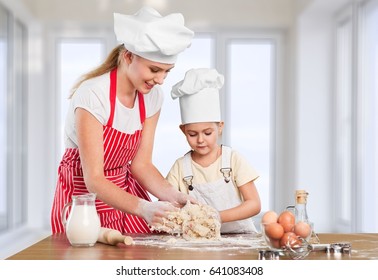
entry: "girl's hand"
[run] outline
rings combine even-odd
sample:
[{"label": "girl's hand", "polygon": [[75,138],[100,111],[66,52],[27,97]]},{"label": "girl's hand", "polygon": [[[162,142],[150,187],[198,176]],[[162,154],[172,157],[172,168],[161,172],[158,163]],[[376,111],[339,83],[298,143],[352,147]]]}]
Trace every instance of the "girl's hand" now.
[{"label": "girl's hand", "polygon": [[174,206],[178,207],[182,207],[189,201],[193,204],[198,204],[198,203],[194,198],[187,194],[181,192],[173,188],[172,189],[168,201],[170,201]]}]

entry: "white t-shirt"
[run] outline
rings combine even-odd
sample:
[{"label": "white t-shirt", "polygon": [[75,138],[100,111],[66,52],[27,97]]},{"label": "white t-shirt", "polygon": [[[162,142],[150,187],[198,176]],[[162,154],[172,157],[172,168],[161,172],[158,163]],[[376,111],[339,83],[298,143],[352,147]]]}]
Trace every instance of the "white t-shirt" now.
[{"label": "white t-shirt", "polygon": [[[106,125],[110,115],[110,72],[105,74],[83,82],[77,90],[70,101],[70,103],[67,114],[64,133],[65,148],[77,148],[77,137],[75,119],[75,112],[76,108],[83,108],[92,114],[101,124]],[[141,129],[142,125],[140,121],[139,102],[137,96],[133,108],[128,108],[122,105],[120,101],[116,97],[116,102],[113,123],[113,128],[125,133],[131,134]],[[161,87],[157,85],[147,94],[144,94],[144,99],[146,114],[146,118],[150,117],[157,113],[161,108],[164,97]]]}]

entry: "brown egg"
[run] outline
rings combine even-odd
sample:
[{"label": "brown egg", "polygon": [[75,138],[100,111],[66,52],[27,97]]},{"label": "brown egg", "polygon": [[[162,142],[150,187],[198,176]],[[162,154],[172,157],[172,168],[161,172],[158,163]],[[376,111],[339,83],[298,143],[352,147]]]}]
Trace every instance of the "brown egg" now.
[{"label": "brown egg", "polygon": [[311,227],[308,223],[304,222],[299,222],[295,225],[294,229],[294,233],[298,236],[303,237],[301,238],[306,238],[310,236],[311,232]]},{"label": "brown egg", "polygon": [[270,243],[271,247],[279,249],[277,248],[281,248],[280,241],[280,239],[277,239],[269,238]]},{"label": "brown egg", "polygon": [[263,216],[261,222],[265,224],[274,223],[276,223],[278,218],[278,214],[276,212],[272,211],[267,211]]},{"label": "brown egg", "polygon": [[281,213],[278,218],[278,223],[282,225],[284,229],[285,232],[289,232],[294,230],[295,221],[295,217],[293,213],[287,210]]},{"label": "brown egg", "polygon": [[282,226],[278,223],[270,223],[264,225],[265,235],[266,233],[267,237],[275,239],[280,239],[283,235],[284,234],[284,230]]},{"label": "brown egg", "polygon": [[301,245],[302,242],[300,241],[294,232],[287,232],[286,231],[280,240],[280,244],[282,247],[286,247],[293,248]]}]

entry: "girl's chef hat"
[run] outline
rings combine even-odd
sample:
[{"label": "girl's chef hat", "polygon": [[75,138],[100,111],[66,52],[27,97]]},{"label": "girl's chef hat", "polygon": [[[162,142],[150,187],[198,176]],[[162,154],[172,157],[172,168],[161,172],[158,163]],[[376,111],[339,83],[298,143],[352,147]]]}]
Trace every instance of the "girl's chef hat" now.
[{"label": "girl's chef hat", "polygon": [[179,98],[182,124],[202,122],[219,122],[221,119],[219,91],[222,87],[224,83],[224,76],[218,73],[215,69],[200,68],[198,69],[192,69],[186,72],[184,79],[173,86],[171,93],[173,99]]},{"label": "girl's chef hat", "polygon": [[160,15],[157,11],[149,7],[144,7],[133,15],[123,15],[118,13],[114,13],[114,30],[118,41],[123,44],[127,50],[149,60],[162,63],[173,64],[176,62],[177,55],[191,45],[191,41],[195,33],[184,26],[184,19],[182,14],[178,13],[171,14],[164,17]]}]

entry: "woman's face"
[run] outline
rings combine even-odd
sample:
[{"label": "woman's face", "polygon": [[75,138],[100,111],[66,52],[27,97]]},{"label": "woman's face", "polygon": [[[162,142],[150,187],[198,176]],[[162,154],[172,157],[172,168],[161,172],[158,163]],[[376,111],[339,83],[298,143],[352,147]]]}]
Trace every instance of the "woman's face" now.
[{"label": "woman's face", "polygon": [[202,122],[200,123],[193,123],[180,126],[181,129],[185,135],[189,145],[193,150],[201,155],[206,155],[218,148],[217,143],[218,138],[221,133],[223,126],[223,122]]},{"label": "woman's face", "polygon": [[126,60],[129,61],[128,74],[129,79],[137,91],[141,92],[142,94],[146,94],[150,92],[153,87],[157,84],[161,85],[170,71],[174,66],[174,64],[165,64],[151,61],[136,55],[132,54],[128,52],[126,55]]}]

